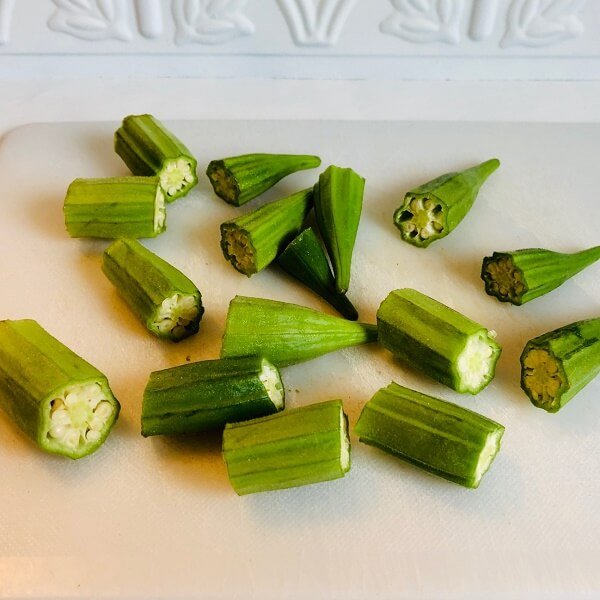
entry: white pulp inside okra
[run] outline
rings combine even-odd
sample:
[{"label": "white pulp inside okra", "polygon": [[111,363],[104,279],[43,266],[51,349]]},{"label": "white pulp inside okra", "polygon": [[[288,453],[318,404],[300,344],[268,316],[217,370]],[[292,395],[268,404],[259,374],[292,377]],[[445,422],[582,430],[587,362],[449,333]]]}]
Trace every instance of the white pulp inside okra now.
[{"label": "white pulp inside okra", "polygon": [[526,288],[523,279],[521,271],[515,268],[514,264],[511,258],[507,256],[488,262],[485,268],[484,275],[489,291],[505,298],[516,300],[521,297]]},{"label": "white pulp inside okra", "polygon": [[188,161],[182,158],[175,159],[166,162],[160,174],[160,179],[161,187],[169,197],[174,196],[185,187],[195,181],[192,164]]},{"label": "white pulp inside okra", "polygon": [[501,437],[503,432],[501,431],[495,431],[488,436],[484,447],[480,453],[474,475],[475,482],[478,483],[489,468],[498,451]]},{"label": "white pulp inside okra", "polygon": [[155,199],[154,226],[155,232],[159,233],[164,229],[166,218],[165,198],[162,190],[158,186]]},{"label": "white pulp inside okra", "polygon": [[457,362],[457,368],[461,381],[462,385],[466,390],[476,392],[481,388],[483,384],[491,378],[494,365],[494,347],[490,344],[489,337],[495,337],[495,332],[488,332],[488,335],[482,334],[473,335],[468,339],[464,349],[459,356]]},{"label": "white pulp inside okra", "polygon": [[247,235],[243,230],[237,229],[227,229],[224,234],[224,241],[228,257],[234,262],[235,268],[244,273],[251,272],[254,267],[254,250]]},{"label": "white pulp inside okra", "polygon": [[158,310],[154,318],[153,328],[160,333],[166,335],[171,335],[176,338],[182,338],[187,332],[189,327],[195,320],[200,312],[197,298],[192,295],[176,294],[164,300]]},{"label": "white pulp inside okra", "polygon": [[61,395],[51,400],[50,405],[50,426],[47,436],[70,450],[75,450],[88,444],[92,444],[100,440],[104,427],[113,414],[114,408],[99,383],[89,383],[71,386],[65,389]]},{"label": "white pulp inside okra", "polygon": [[558,361],[545,349],[535,348],[528,352],[523,361],[524,369],[524,384],[534,400],[544,405],[552,407],[563,384],[563,379],[560,373]]},{"label": "white pulp inside okra", "polygon": [[259,376],[260,381],[264,386],[267,393],[277,410],[281,410],[284,405],[284,392],[281,380],[275,367],[269,363],[264,362]]},{"label": "white pulp inside okra", "polygon": [[341,446],[340,463],[341,468],[345,472],[349,470],[350,466],[350,443],[348,435],[347,426],[347,421],[345,416],[343,410],[340,410],[340,442]]},{"label": "white pulp inside okra", "polygon": [[426,197],[412,197],[406,202],[403,210],[400,215],[400,224],[402,231],[407,238],[413,239],[417,238],[424,241],[433,236],[437,236],[444,230],[445,224],[445,215],[442,205],[432,198]]}]

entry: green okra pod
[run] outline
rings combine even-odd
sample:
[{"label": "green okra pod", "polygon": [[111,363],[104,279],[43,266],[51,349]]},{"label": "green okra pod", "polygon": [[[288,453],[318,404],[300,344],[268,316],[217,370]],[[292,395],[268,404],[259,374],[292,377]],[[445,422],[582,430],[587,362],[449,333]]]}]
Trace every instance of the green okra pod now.
[{"label": "green okra pod", "polygon": [[492,256],[483,258],[481,277],[484,281],[486,293],[503,302],[507,302],[517,305],[522,305],[555,289],[584,269],[600,259],[600,245],[583,251],[571,254],[565,254],[544,249],[524,249],[511,252],[494,252]]},{"label": "green okra pod", "polygon": [[236,206],[240,206],[262,194],[286,176],[298,171],[316,168],[321,164],[320,157],[309,155],[261,154],[248,154],[240,156],[211,161],[206,172],[216,194],[225,201]]},{"label": "green okra pod", "polygon": [[379,307],[377,318],[380,343],[393,353],[395,357],[436,380],[459,392],[477,394],[493,379],[501,348],[494,339],[495,333],[445,305],[413,289],[402,289],[391,292]]},{"label": "green okra pod", "polygon": [[221,224],[221,248],[226,259],[241,273],[249,277],[267,267],[296,235],[300,231],[313,203],[312,190],[308,189],[296,193],[290,196],[265,205],[248,214]]},{"label": "green okra pod", "polygon": [[321,174],[318,182],[314,187],[314,194],[315,212],[320,231],[331,260],[335,277],[336,290],[340,293],[346,293],[349,287],[352,256],[361,214],[365,183],[365,179],[349,168],[342,168],[332,165]]},{"label": "green okra pod", "polygon": [[141,245],[138,241],[129,239],[119,239],[106,249],[103,256],[103,271],[132,310],[150,332],[162,338],[178,341],[197,333],[204,312],[201,295],[194,283],[177,269]]},{"label": "green okra pod", "polygon": [[451,403],[406,388],[392,382],[389,386],[378,391],[364,407],[355,428],[361,442],[377,447],[422,469],[468,488],[477,488],[483,476],[489,468],[499,449],[504,430],[503,426],[479,414]]},{"label": "green okra pod", "polygon": [[394,223],[400,231],[403,240],[417,247],[426,247],[433,242],[446,236],[455,229],[470,210],[484,182],[501,165],[497,159],[491,159],[479,165],[461,172],[448,173],[409,191],[405,196],[403,204],[394,212]]},{"label": "green okra pod", "polygon": [[115,238],[123,237],[140,238],[155,237],[166,229],[166,216],[164,195],[161,189],[157,178],[137,177],[119,177],[98,179],[77,179],[69,186],[64,203],[64,214],[66,227],[70,236],[76,238],[82,237]]},{"label": "green okra pod", "polygon": [[254,355],[263,356],[279,367],[285,366],[312,359],[327,353],[351,346],[376,341],[377,337],[377,326],[353,322],[294,304],[265,299],[237,296],[230,302],[220,356],[227,357]]},{"label": "green okra pod", "polygon": [[600,371],[600,318],[594,318],[569,324],[530,340],[526,345],[520,357],[521,367],[521,386],[534,405],[552,413],[557,412],[575,396],[578,392],[595,378]]},{"label": "green okra pod", "polygon": [[120,406],[114,396],[104,375],[44,330],[36,321],[30,320],[0,321],[0,407],[28,437],[32,439],[43,451],[76,459],[89,455],[100,447],[108,435],[118,416]]},{"label": "green okra pod", "polygon": [[348,435],[348,422],[339,399],[285,411],[278,414],[241,423],[226,425],[223,436],[223,454],[231,484],[238,495],[283,489],[342,478],[350,468],[350,443]]},{"label": "green okra pod", "polygon": [[125,117],[120,128],[115,132],[115,150],[129,168],[134,175],[147,176],[157,176],[167,201],[171,202],[178,198],[187,194],[198,182],[197,173],[197,161],[183,143],[175,136],[159,121],[151,115],[132,115]]},{"label": "green okra pod", "polygon": [[296,237],[277,258],[277,263],[287,272],[318,294],[349,320],[358,320],[358,315],[357,311],[345,294],[338,293],[335,287],[335,281],[328,262],[326,254],[313,229],[309,227]]},{"label": "green okra pod", "polygon": [[284,408],[285,392],[278,369],[267,360],[260,357],[245,357],[214,360],[191,363],[152,373],[144,393],[141,419],[143,436],[185,434],[223,428],[226,423],[243,421],[272,414]]}]

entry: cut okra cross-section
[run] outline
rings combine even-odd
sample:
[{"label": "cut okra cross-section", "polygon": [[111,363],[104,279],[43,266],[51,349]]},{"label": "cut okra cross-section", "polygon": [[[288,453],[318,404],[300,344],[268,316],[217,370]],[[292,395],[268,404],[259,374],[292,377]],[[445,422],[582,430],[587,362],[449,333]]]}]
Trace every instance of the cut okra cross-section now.
[{"label": "cut okra cross-section", "polygon": [[116,287],[120,294],[149,331],[160,337],[178,341],[197,333],[204,312],[201,295],[196,286],[180,271],[144,247],[138,241],[129,239],[119,239],[106,249],[103,256],[103,272]]},{"label": "cut okra cross-section", "polygon": [[165,199],[157,178],[139,177],[119,177],[98,179],[78,179],[72,182],[68,189],[64,203],[64,212],[66,228],[71,237],[117,238],[121,237],[142,238],[154,237],[164,231],[166,227]]},{"label": "cut okra cross-section", "polygon": [[266,205],[248,214],[221,224],[221,246],[224,256],[236,270],[249,277],[267,267],[299,232],[312,206],[313,190],[307,189]]},{"label": "cut okra cross-section", "polygon": [[284,489],[342,478],[350,468],[350,443],[348,435],[348,422],[340,400],[334,400],[285,411],[266,417],[226,426],[223,435],[223,454],[231,484],[238,495]]},{"label": "cut okra cross-section", "polygon": [[521,386],[534,405],[552,413],[557,412],[575,396],[578,392],[595,378],[600,371],[600,318],[594,318],[569,324],[531,340],[526,345],[521,356]]},{"label": "cut okra cross-section", "polygon": [[197,183],[197,162],[183,143],[175,136],[159,121],[151,115],[132,115],[125,117],[120,128],[115,132],[115,150],[123,160],[134,175],[149,176],[158,176],[167,201],[171,202],[178,198],[187,194]]},{"label": "cut okra cross-section", "polygon": [[491,159],[479,165],[458,173],[448,173],[409,191],[405,196],[403,204],[394,212],[394,223],[400,231],[403,240],[418,247],[426,247],[434,241],[446,236],[455,229],[470,210],[484,182],[501,165],[497,159]]},{"label": "cut okra cross-section", "polygon": [[377,318],[380,343],[403,362],[459,392],[477,394],[493,379],[501,348],[495,340],[495,333],[445,305],[413,289],[402,289],[391,292],[379,307]]},{"label": "cut okra cross-section", "polygon": [[347,347],[377,341],[377,326],[354,322],[294,304],[265,299],[237,296],[230,302],[220,356],[227,357],[254,355],[263,356],[279,367],[302,362]]},{"label": "cut okra cross-section", "polygon": [[0,321],[0,408],[14,421],[17,426],[45,452],[62,455],[75,459],[89,455],[101,446],[117,418],[121,406],[114,397],[104,375],[49,334],[34,320]]},{"label": "cut okra cross-section", "polygon": [[216,194],[225,201],[236,206],[240,206],[253,199],[269,189],[286,176],[298,171],[315,168],[321,164],[320,157],[308,155],[260,154],[248,154],[213,161],[209,164],[206,172]]},{"label": "cut okra cross-section", "polygon": [[560,286],[573,276],[600,259],[600,245],[583,251],[571,254],[565,254],[543,249],[524,249],[511,252],[494,252],[492,256],[483,259],[481,276],[485,284],[485,292],[501,301],[520,305],[546,294]]},{"label": "cut okra cross-section", "polygon": [[499,449],[504,430],[503,426],[483,416],[454,404],[403,387],[392,382],[388,387],[379,390],[364,407],[355,430],[361,442],[374,446],[429,472],[469,488],[477,488],[483,476],[489,468]]},{"label": "cut okra cross-section", "polygon": [[223,428],[226,423],[243,421],[272,414],[283,409],[285,393],[278,369],[267,360],[259,357],[245,357],[205,361],[187,364],[152,373],[144,393],[142,409],[142,436],[185,434]]}]

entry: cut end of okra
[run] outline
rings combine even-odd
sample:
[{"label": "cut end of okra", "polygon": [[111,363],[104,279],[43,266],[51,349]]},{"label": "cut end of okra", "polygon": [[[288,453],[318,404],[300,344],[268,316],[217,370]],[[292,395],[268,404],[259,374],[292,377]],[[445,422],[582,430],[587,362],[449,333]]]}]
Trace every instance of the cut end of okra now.
[{"label": "cut end of okra", "polygon": [[565,387],[565,376],[561,364],[547,349],[533,347],[525,351],[521,359],[522,365],[522,387],[535,405],[549,412],[557,412],[561,406],[560,400]]},{"label": "cut end of okra", "polygon": [[200,300],[197,296],[176,293],[172,296],[165,299],[158,308],[152,320],[150,327],[157,335],[168,337],[178,341],[197,332],[199,327],[199,322],[198,318],[203,310]]},{"label": "cut end of okra", "polygon": [[461,389],[469,393],[476,394],[488,384],[494,376],[496,363],[499,356],[499,351],[498,346],[494,340],[496,333],[493,331],[483,331],[470,336],[466,340],[464,348],[460,354],[457,361],[457,371]]},{"label": "cut end of okra", "polygon": [[186,188],[191,187],[196,184],[195,166],[189,159],[181,158],[167,160],[159,174],[161,186],[170,199],[174,199],[183,192],[187,193]]},{"label": "cut end of okra", "polygon": [[394,219],[401,232],[402,238],[418,246],[426,246],[436,239],[443,237],[447,227],[446,220],[446,205],[432,194],[424,195],[412,195],[407,198],[402,206],[395,212]]},{"label": "cut end of okra", "polygon": [[118,414],[118,408],[110,391],[99,381],[69,386],[52,395],[45,407],[47,427],[47,431],[40,441],[49,451],[75,458],[87,455],[99,447],[107,435]]},{"label": "cut end of okra", "polygon": [[257,267],[255,259],[255,249],[250,236],[248,232],[234,223],[224,223],[221,227],[221,236],[222,234],[221,246],[225,256],[236,270],[247,276],[251,276],[257,272]]},{"label": "cut end of okra", "polygon": [[163,231],[164,231],[166,223],[166,214],[165,197],[164,193],[160,187],[156,190],[155,203],[154,231],[157,235]]},{"label": "cut end of okra", "polygon": [[502,302],[508,302],[517,305],[522,305],[523,296],[527,291],[527,285],[524,279],[523,273],[514,263],[512,257],[508,254],[494,252],[491,257],[485,257],[483,261],[482,272],[481,276],[485,284],[485,290],[487,294],[495,297]]},{"label": "cut end of okra", "polygon": [[277,411],[283,410],[285,402],[285,393],[279,370],[271,363],[267,360],[263,359],[260,373],[259,374],[259,379],[263,385],[266,393]]},{"label": "cut end of okra", "polygon": [[223,160],[216,160],[211,162],[208,166],[206,173],[211,183],[216,195],[230,204],[237,205],[240,193],[240,189],[235,176],[226,166]]}]

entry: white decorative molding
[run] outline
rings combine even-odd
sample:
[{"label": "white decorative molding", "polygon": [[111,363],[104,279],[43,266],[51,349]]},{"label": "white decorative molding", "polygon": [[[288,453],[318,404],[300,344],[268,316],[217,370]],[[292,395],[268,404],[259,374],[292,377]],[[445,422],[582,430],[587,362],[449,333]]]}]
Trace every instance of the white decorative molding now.
[{"label": "white decorative molding", "polygon": [[141,35],[149,39],[155,39],[161,37],[164,31],[163,8],[163,0],[134,0],[135,11],[138,25],[138,29]]},{"label": "white decorative molding", "polygon": [[501,43],[502,47],[521,46],[538,47],[552,45],[563,41],[581,36],[584,30],[583,23],[580,18],[580,13],[587,0],[513,0],[508,13],[506,34]]},{"label": "white decorative molding", "polygon": [[8,43],[10,36],[10,31],[12,19],[12,14],[16,0],[0,0],[0,45]]},{"label": "white decorative molding", "polygon": [[129,41],[133,38],[129,23],[129,4],[123,0],[52,0],[57,8],[48,21],[48,27],[52,30],[72,35],[83,40],[94,41],[112,39],[123,41]]},{"label": "white decorative molding", "polygon": [[277,0],[283,14],[291,32],[294,42],[300,46],[333,46],[338,40],[344,25],[351,11],[356,3],[356,0]]},{"label": "white decorative molding", "polygon": [[176,32],[175,43],[180,44],[198,43],[203,44],[220,44],[241,36],[252,35],[255,30],[254,25],[242,12],[247,0],[173,0],[173,14],[176,26]]},{"label": "white decorative molding", "polygon": [[496,24],[499,7],[499,0],[476,0],[473,5],[472,9],[471,20],[469,31],[469,35],[471,39],[478,42],[489,38],[493,33]]},{"label": "white decorative molding", "polygon": [[461,40],[460,25],[464,8],[462,0],[390,0],[397,11],[380,24],[380,29],[383,33],[397,36],[411,42],[419,43],[440,42],[457,45]]}]

